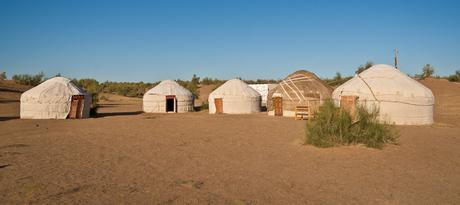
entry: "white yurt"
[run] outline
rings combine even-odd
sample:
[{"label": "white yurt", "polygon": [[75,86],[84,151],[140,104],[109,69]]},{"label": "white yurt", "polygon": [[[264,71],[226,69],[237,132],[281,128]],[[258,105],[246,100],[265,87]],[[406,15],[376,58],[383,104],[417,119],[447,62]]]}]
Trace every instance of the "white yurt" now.
[{"label": "white yurt", "polygon": [[267,105],[267,98],[269,91],[270,91],[275,88],[276,88],[278,84],[249,84],[249,86],[258,92],[261,96],[261,105],[262,107],[266,107]]},{"label": "white yurt", "polygon": [[244,114],[251,113],[260,112],[261,108],[261,96],[259,93],[242,81],[238,79],[233,79],[226,82],[211,93],[208,98],[209,106],[209,113],[212,114],[218,113],[237,114]]},{"label": "white yurt", "polygon": [[433,115],[434,97],[430,89],[403,73],[399,70],[392,66],[380,64],[381,65],[375,65],[359,74],[334,90],[332,96],[335,103],[340,106],[341,102],[346,102],[343,100],[353,98],[359,104],[369,107],[379,108],[380,114],[380,120],[399,125],[421,125],[433,123]]},{"label": "white yurt", "polygon": [[143,108],[144,112],[151,113],[180,113],[189,112],[193,111],[194,103],[194,97],[192,93],[188,90],[183,87],[176,82],[171,80],[164,80],[156,86],[151,89],[144,94],[143,99]]},{"label": "white yurt", "polygon": [[20,115],[21,119],[55,119],[78,118],[86,118],[90,116],[90,111],[92,99],[91,95],[86,92],[77,86],[68,79],[63,77],[54,77],[23,93],[20,100]]}]

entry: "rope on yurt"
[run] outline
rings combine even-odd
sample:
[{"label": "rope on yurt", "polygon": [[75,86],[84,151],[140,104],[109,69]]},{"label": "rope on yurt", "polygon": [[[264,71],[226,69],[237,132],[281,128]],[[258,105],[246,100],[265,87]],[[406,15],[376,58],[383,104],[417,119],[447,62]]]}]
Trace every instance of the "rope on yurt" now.
[{"label": "rope on yurt", "polygon": [[400,103],[409,105],[420,106],[432,106],[435,104],[433,103],[427,104],[415,103],[411,103],[398,100],[380,100],[376,98],[375,94],[368,83],[358,74],[359,79],[361,79],[369,89],[375,100],[380,104],[381,102],[385,102]]},{"label": "rope on yurt", "polygon": [[376,101],[380,104],[382,102],[378,99],[377,99],[372,89],[368,83],[358,74],[357,73],[358,78],[362,80],[369,89],[372,95]]},{"label": "rope on yurt", "polygon": [[[369,89],[375,100],[380,104],[381,102],[385,102],[400,103],[409,105],[420,106],[432,106],[435,104],[433,103],[428,104],[424,104],[418,103],[420,104],[406,102],[398,100],[380,100],[376,98],[375,94],[369,84],[358,74],[357,73],[358,78],[362,80]],[[397,70],[400,72],[402,71]]]}]

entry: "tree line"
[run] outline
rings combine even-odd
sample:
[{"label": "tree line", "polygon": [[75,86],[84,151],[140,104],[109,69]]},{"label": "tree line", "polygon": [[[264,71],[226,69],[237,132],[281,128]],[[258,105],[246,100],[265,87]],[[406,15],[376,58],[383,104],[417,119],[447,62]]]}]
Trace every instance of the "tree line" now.
[{"label": "tree line", "polygon": [[[118,82],[110,81],[100,82],[95,79],[89,78],[84,78],[82,79],[72,79],[73,82],[86,90],[90,93],[111,93],[129,97],[142,97],[146,91],[160,83],[160,81],[154,82]],[[175,79],[179,84],[192,92],[195,97],[199,99],[199,87],[202,85],[222,85],[227,80],[222,80],[220,79],[207,77],[201,78],[194,74],[190,80]],[[45,75],[42,71],[36,74],[14,74],[11,79],[17,83],[22,85],[35,86],[46,80]],[[425,64],[420,73],[415,75],[414,77],[420,79],[430,78],[430,77],[447,79],[452,82],[460,82],[460,70],[455,71],[453,74],[443,77],[435,76],[435,67],[429,64]],[[352,78],[352,76],[343,76],[338,71],[335,76],[331,78],[322,78],[330,86],[335,87],[340,85]],[[280,80],[268,79],[246,80],[238,78],[249,84],[267,84],[271,83],[275,84],[280,82]],[[368,69],[374,65],[374,62],[369,61],[364,64],[359,66],[354,73],[358,74]],[[6,80],[7,76],[5,72],[0,72],[0,80]],[[58,74],[54,76],[61,76]]]}]

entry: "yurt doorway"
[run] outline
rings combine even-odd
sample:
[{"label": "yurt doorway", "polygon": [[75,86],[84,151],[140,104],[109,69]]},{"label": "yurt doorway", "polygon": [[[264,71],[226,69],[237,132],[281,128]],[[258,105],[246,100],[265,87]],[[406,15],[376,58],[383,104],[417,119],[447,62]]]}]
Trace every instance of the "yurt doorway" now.
[{"label": "yurt doorway", "polygon": [[84,95],[73,95],[71,99],[71,104],[70,111],[68,117],[70,119],[78,119],[83,118],[84,102]]},{"label": "yurt doorway", "polygon": [[170,95],[166,96],[166,112],[176,112],[176,96],[174,95]]},{"label": "yurt doorway", "polygon": [[216,98],[215,97],[214,102],[216,109],[216,114],[220,114],[223,113],[223,103],[222,98]]},{"label": "yurt doorway", "polygon": [[275,116],[283,116],[282,101],[282,97],[273,97],[273,99],[274,113]]}]

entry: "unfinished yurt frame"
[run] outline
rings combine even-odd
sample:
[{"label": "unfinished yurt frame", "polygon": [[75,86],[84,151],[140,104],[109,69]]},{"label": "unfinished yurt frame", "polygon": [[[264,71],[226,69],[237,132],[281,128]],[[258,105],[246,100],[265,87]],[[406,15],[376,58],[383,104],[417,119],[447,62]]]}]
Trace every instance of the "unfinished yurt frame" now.
[{"label": "unfinished yurt frame", "polygon": [[279,83],[278,86],[271,90],[268,95],[267,106],[268,115],[277,116],[296,117],[296,112],[298,115],[310,117],[307,115],[316,113],[320,105],[327,99],[331,98],[332,89],[313,73],[304,70],[300,70],[291,74]]}]

